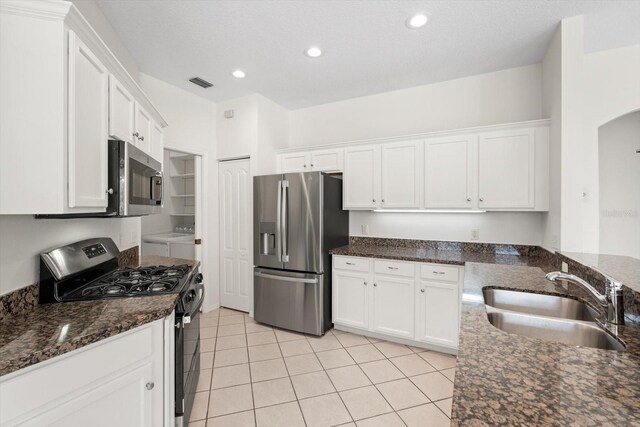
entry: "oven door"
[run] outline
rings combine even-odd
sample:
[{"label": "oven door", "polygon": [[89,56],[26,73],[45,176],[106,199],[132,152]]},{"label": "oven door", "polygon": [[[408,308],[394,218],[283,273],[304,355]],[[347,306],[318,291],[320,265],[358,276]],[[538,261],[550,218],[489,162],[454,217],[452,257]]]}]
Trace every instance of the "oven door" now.
[{"label": "oven door", "polygon": [[176,324],[175,357],[176,361],[175,374],[175,399],[176,417],[184,416],[184,420],[188,420],[193,404],[200,371],[200,312],[204,298],[204,292],[202,283],[192,284],[181,299],[180,307],[180,313],[176,313]]},{"label": "oven door", "polygon": [[157,161],[136,147],[129,143],[125,143],[125,150],[124,167],[121,171],[121,177],[125,179],[120,181],[125,185],[120,189],[122,210],[121,215],[146,215],[160,212],[163,204],[163,191],[164,183],[161,163]]}]

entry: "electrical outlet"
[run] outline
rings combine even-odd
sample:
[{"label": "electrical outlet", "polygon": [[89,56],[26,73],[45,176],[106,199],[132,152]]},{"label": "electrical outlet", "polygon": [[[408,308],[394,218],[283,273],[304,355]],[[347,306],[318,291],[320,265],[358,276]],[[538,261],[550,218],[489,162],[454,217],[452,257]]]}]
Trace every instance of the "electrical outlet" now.
[{"label": "electrical outlet", "polygon": [[565,273],[569,272],[568,271],[568,264],[566,262],[562,262],[561,267],[561,271]]},{"label": "electrical outlet", "polygon": [[362,224],[361,227],[361,231],[362,235],[366,236],[369,235],[369,229],[368,224]]},{"label": "electrical outlet", "polygon": [[472,229],[471,232],[471,240],[479,240],[479,229]]}]

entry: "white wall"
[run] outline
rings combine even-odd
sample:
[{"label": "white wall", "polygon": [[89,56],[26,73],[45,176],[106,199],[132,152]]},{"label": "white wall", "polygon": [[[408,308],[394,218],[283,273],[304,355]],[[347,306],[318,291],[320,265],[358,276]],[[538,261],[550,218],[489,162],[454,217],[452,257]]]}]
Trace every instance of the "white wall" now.
[{"label": "white wall", "polygon": [[287,147],[289,143],[289,138],[290,112],[276,103],[261,95],[258,95],[258,120],[257,143],[257,154],[258,164],[254,170],[257,175],[261,175],[277,173],[277,149]]},{"label": "white wall", "polygon": [[541,64],[527,66],[384,93],[295,110],[291,114],[291,146],[305,146],[382,137],[398,136],[435,131],[538,119],[543,118],[541,104]]},{"label": "white wall", "polygon": [[599,133],[599,171],[600,221],[599,225],[600,247],[600,253],[631,256],[640,259],[640,153],[636,154],[636,150],[640,149],[640,111],[616,119],[600,128]]},{"label": "white wall", "polygon": [[[217,152],[217,159],[221,160],[252,156],[257,146],[258,134],[258,95],[255,94],[243,97],[221,102],[217,106],[216,127],[217,143],[218,147]],[[224,118],[225,110],[233,110],[234,114],[233,118]]]},{"label": "white wall", "polygon": [[216,148],[216,104],[204,98],[195,95],[147,75],[140,73],[140,85],[170,125],[164,129],[164,147],[203,155],[203,180],[206,186],[203,190],[202,258],[203,262],[202,272],[205,278],[207,296],[205,302],[205,311],[219,306],[219,282],[218,194],[218,168]]},{"label": "white wall", "polygon": [[23,215],[15,216],[4,215],[0,217],[0,295],[5,294],[28,285],[39,282],[39,254],[48,249],[81,240],[94,237],[111,237],[118,246],[122,250],[139,244],[140,218],[108,219],[36,219],[32,216]]},{"label": "white wall", "polygon": [[479,229],[479,242],[492,243],[503,243],[537,245],[541,245],[541,214],[536,212],[527,213],[493,212],[471,214],[467,213],[444,214],[434,213],[396,213],[357,211],[350,211],[350,236],[364,236],[361,226],[365,224],[369,227],[369,236],[393,238],[457,241],[471,242],[471,229]]}]

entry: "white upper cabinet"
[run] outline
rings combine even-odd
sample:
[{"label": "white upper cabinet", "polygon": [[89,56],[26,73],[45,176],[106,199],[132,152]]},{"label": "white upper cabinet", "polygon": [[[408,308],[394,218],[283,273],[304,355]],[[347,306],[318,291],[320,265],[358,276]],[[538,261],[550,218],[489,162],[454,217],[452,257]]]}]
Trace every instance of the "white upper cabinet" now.
[{"label": "white upper cabinet", "polygon": [[300,153],[291,153],[283,154],[280,159],[281,163],[281,173],[298,172],[304,172],[311,171],[310,162],[310,153],[306,152]]},{"label": "white upper cabinet", "polygon": [[109,75],[109,134],[111,138],[124,141],[133,144],[135,99],[123,85],[122,86],[114,75]]},{"label": "white upper cabinet", "polygon": [[424,205],[428,209],[469,209],[476,205],[473,193],[473,145],[476,138],[474,135],[462,135],[450,137],[432,138],[426,140],[425,145],[424,170],[425,177],[424,182],[425,189],[424,193],[425,201]]},{"label": "white upper cabinet", "polygon": [[152,124],[150,143],[151,147],[149,153],[152,157],[161,163],[163,162],[163,149],[164,145],[163,136],[163,130],[161,126],[157,122],[153,121]]},{"label": "white upper cabinet", "polygon": [[79,207],[102,208],[107,207],[107,159],[108,137],[107,123],[108,115],[108,72],[106,68],[73,31],[69,31],[69,74],[68,161],[69,208]]},{"label": "white upper cabinet", "polygon": [[343,149],[329,149],[327,150],[318,150],[310,152],[310,165],[313,171],[338,172],[343,170]]},{"label": "white upper cabinet", "polygon": [[408,141],[404,142],[385,144],[381,146],[381,185],[382,189],[380,197],[382,208],[394,208],[398,209],[407,208],[417,209],[421,207],[421,182],[423,141]]},{"label": "white upper cabinet", "polygon": [[518,129],[480,134],[478,142],[478,206],[482,209],[529,209],[534,208],[535,198],[535,136],[533,129]]},{"label": "white upper cabinet", "polygon": [[379,195],[380,191],[380,145],[372,145],[370,146],[359,146],[346,148],[344,152],[343,200],[343,209],[369,209],[379,208],[381,204]]},{"label": "white upper cabinet", "polygon": [[134,136],[134,144],[144,152],[150,154],[151,150],[151,136],[153,125],[153,120],[150,115],[138,102],[135,103],[134,124],[135,129]]}]

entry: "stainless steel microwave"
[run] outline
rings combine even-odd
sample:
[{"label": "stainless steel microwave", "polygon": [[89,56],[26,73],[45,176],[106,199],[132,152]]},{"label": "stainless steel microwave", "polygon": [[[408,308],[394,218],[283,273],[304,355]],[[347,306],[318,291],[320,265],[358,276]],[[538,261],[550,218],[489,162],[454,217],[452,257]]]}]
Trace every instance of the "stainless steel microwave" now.
[{"label": "stainless steel microwave", "polygon": [[105,215],[110,216],[139,216],[160,213],[163,205],[163,191],[164,183],[161,163],[151,157],[133,145],[124,141],[110,140],[108,148],[108,206]]}]

